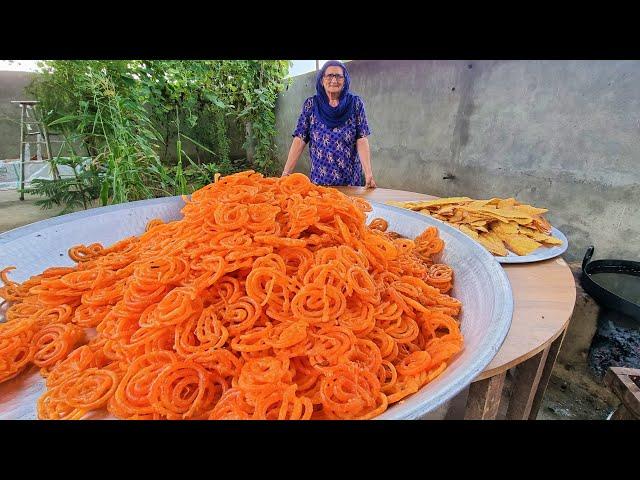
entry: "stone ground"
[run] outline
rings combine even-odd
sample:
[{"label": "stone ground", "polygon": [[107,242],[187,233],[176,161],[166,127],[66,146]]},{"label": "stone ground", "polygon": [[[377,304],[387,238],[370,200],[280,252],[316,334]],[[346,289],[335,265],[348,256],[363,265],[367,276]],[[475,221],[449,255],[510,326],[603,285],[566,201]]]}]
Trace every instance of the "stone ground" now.
[{"label": "stone ground", "polygon": [[[537,420],[586,420],[607,419],[619,403],[616,397],[592,372],[588,365],[588,359],[590,340],[596,332],[597,305],[580,289],[578,281],[578,298],[571,324],[550,379],[543,403],[538,414]],[[24,201],[19,201],[19,195],[14,191],[0,191],[0,233],[25,225],[50,218],[58,214],[63,208],[44,210],[35,205],[36,197],[26,196]],[[510,383],[509,374],[505,384],[505,392],[509,393]],[[579,272],[578,264],[573,264],[572,271]],[[501,410],[506,411],[507,402],[502,402]]]},{"label": "stone ground", "polygon": [[[63,206],[45,210],[34,204],[39,197],[25,195],[25,201],[20,201],[18,193],[14,190],[0,190],[0,233],[29,224],[56,216],[59,212],[63,210]],[[95,203],[94,207],[99,205]]]}]

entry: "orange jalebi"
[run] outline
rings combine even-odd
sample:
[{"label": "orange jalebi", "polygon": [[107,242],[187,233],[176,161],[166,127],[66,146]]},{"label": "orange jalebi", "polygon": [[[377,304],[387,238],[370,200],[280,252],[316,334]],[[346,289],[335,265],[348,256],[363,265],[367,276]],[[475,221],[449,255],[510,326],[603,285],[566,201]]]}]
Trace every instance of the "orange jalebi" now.
[{"label": "orange jalebi", "polygon": [[457,317],[462,304],[448,294],[453,286],[453,269],[437,261],[444,244],[433,226],[413,240],[388,231],[388,221],[379,218],[365,224],[370,205],[362,199],[348,197],[334,189],[314,185],[301,173],[275,180],[250,171],[220,178],[184,199],[183,219],[169,223],[153,218],[140,236],[126,238],[107,248],[98,243],[74,246],[68,251],[75,267],[50,268],[20,284],[7,278],[12,266],[0,271],[0,296],[9,302],[5,322],[0,324],[0,382],[14,377],[32,363],[46,376],[47,391],[36,404],[40,419],[78,419],[105,407],[113,416],[130,419],[371,419],[440,375],[464,345]]}]

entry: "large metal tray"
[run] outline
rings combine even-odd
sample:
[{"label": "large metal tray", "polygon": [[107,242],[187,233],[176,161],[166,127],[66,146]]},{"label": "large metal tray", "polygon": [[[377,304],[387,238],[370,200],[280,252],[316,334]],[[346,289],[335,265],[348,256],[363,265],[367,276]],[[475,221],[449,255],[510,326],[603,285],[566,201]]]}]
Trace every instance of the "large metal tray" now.
[{"label": "large metal tray", "polygon": [[[431,225],[436,226],[447,246],[439,259],[453,268],[455,273],[453,295],[463,303],[461,322],[465,343],[464,349],[451,363],[442,375],[413,395],[390,407],[379,419],[437,419],[446,416],[449,401],[475,379],[494,357],[505,338],[510,327],[513,309],[513,299],[509,281],[501,266],[488,251],[461,232],[430,217],[370,201],[373,209],[368,218],[383,217],[389,222],[389,229],[411,238],[415,237]],[[17,281],[23,281],[51,266],[73,265],[66,252],[73,245],[99,242],[106,246],[127,236],[141,234],[149,220],[158,217],[166,221],[181,219],[180,210],[185,203],[179,196],[135,202],[94,209],[45,220],[0,235],[0,269],[13,264],[17,267],[10,276]],[[36,399],[44,392],[44,383],[35,369],[0,385],[0,419],[36,419]],[[92,418],[106,417],[106,414],[93,413]]]}]

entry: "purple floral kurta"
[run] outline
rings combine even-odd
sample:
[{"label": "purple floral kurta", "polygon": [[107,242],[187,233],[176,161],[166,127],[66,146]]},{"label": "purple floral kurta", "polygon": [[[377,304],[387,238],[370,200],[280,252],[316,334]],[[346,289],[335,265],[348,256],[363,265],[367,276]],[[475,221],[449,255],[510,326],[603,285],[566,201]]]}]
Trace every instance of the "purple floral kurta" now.
[{"label": "purple floral kurta", "polygon": [[313,97],[309,97],[305,101],[293,136],[298,136],[309,145],[311,164],[310,178],[313,183],[320,185],[346,185],[359,186],[363,185],[361,165],[356,147],[356,140],[370,134],[363,101],[357,96],[353,113],[343,126],[330,129],[313,113]]}]

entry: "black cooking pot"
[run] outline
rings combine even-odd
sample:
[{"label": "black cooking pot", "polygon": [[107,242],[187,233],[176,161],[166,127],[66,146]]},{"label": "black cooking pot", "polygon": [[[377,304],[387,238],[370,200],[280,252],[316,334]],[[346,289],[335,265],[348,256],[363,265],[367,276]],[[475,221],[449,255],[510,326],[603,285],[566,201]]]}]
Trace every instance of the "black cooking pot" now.
[{"label": "black cooking pot", "polygon": [[581,283],[584,290],[602,306],[622,313],[640,322],[640,262],[624,260],[603,259],[590,262],[594,251],[594,246],[590,246],[587,250],[582,263]]}]

